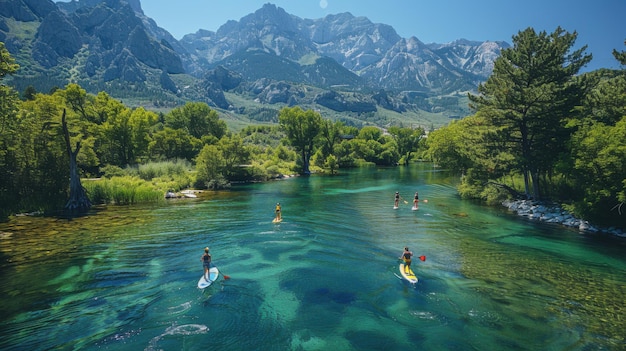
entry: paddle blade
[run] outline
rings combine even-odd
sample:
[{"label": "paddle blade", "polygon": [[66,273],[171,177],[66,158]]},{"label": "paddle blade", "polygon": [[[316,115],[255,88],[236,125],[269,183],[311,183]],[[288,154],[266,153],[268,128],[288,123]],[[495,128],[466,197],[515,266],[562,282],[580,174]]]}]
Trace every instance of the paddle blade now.
[{"label": "paddle blade", "polygon": [[427,201],[429,200],[425,199],[423,200],[422,201],[422,202],[427,203],[429,202]]},{"label": "paddle blade", "polygon": [[418,258],[422,261],[425,261],[426,260],[426,256],[423,255]]},{"label": "paddle blade", "polygon": [[404,201],[405,204],[408,204],[408,201]]},{"label": "paddle blade", "polygon": [[224,279],[226,280],[230,279],[230,276],[226,275],[223,275]]}]

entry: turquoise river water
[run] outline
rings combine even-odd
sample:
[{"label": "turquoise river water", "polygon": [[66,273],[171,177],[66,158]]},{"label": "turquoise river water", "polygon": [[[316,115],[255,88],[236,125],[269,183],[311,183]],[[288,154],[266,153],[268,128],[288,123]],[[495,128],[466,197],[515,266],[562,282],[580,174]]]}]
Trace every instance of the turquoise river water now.
[{"label": "turquoise river water", "polygon": [[[455,188],[456,178],[425,163],[408,167],[359,169],[332,176],[295,177],[279,181],[238,186],[223,192],[205,192],[195,199],[173,200],[158,205],[98,208],[87,216],[75,218],[20,216],[0,225],[0,291],[0,350],[626,350],[626,240],[600,235],[586,235],[558,226],[528,221],[500,209],[484,207],[458,198]],[[203,270],[200,260],[204,246],[210,246],[214,264],[231,279],[222,278],[203,291],[195,286]],[[420,280],[415,286],[398,278],[398,257],[405,245],[426,261],[414,260],[413,267]],[[282,204],[284,222],[272,225],[275,202]],[[395,190],[410,202],[392,210]],[[418,211],[411,211],[410,204],[416,190],[422,200]]]}]

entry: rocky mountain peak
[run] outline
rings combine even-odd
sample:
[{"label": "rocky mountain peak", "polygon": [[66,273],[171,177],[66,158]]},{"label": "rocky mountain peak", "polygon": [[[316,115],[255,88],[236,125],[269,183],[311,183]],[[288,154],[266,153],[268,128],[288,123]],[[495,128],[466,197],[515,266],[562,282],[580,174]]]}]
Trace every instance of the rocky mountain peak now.
[{"label": "rocky mountain peak", "polygon": [[[10,26],[2,25],[5,18],[39,22],[37,35],[33,40],[32,59],[46,69],[75,67],[85,80],[107,81],[116,80],[139,83],[157,77],[163,89],[176,93],[180,92],[168,74],[186,73],[204,82],[203,88],[217,106],[229,106],[219,91],[234,89],[233,85],[269,82],[278,94],[270,94],[266,100],[295,102],[301,98],[298,85],[306,85],[325,90],[342,89],[355,91],[416,92],[420,94],[446,94],[474,89],[491,74],[493,63],[507,43],[461,39],[445,44],[425,44],[416,37],[402,38],[391,25],[371,22],[367,17],[355,16],[348,12],[328,15],[318,19],[302,19],[271,3],[240,19],[227,21],[215,32],[202,30],[186,35],[179,41],[143,13],[140,0],[76,0],[55,3],[50,0],[0,0],[0,40],[5,39],[11,49],[25,47],[18,35],[8,33]],[[334,106],[338,102],[348,104],[341,94],[321,94],[319,100]],[[379,93],[376,101],[401,110],[389,95]],[[358,112],[369,111],[371,102],[358,101]]]}]

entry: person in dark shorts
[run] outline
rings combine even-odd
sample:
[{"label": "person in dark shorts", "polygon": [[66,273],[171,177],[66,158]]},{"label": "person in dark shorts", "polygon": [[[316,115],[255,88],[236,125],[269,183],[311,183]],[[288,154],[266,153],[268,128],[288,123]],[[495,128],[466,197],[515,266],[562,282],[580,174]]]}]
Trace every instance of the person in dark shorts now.
[{"label": "person in dark shorts", "polygon": [[398,258],[403,260],[405,264],[405,272],[409,273],[411,263],[411,259],[413,255],[414,254],[410,251],[409,250],[407,246],[406,248],[405,246],[404,251],[400,257]]},{"label": "person in dark shorts", "polygon": [[203,262],[204,274],[205,280],[210,281],[209,268],[210,270],[211,264],[211,255],[209,252],[209,247],[204,248],[204,253],[201,257],[201,261]]}]

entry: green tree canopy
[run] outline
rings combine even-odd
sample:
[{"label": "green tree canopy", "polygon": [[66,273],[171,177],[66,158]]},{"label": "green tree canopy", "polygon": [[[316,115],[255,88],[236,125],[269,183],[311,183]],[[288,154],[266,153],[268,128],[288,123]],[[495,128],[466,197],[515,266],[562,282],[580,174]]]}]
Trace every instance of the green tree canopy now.
[{"label": "green tree canopy", "polygon": [[225,136],[221,139],[219,141],[217,145],[222,155],[224,162],[224,168],[223,173],[226,178],[230,180],[233,176],[236,170],[246,163],[248,162],[250,154],[249,148],[245,146],[241,137],[237,135]]},{"label": "green tree canopy", "polygon": [[319,137],[320,143],[320,149],[322,157],[325,160],[328,156],[333,154],[335,145],[339,143],[341,140],[343,125],[341,121],[333,122],[330,120],[323,120],[321,128]]},{"label": "green tree canopy", "polygon": [[513,155],[520,172],[524,175],[526,195],[541,198],[539,187],[540,177],[552,170],[560,155],[564,151],[568,134],[564,120],[570,113],[584,92],[582,83],[574,78],[581,68],[593,58],[590,54],[585,54],[586,45],[575,51],[571,51],[577,37],[576,32],[568,33],[559,27],[551,35],[544,32],[537,33],[530,27],[513,37],[513,47],[503,50],[500,57],[494,62],[494,71],[487,81],[478,87],[479,95],[469,94],[471,106],[493,132],[485,135],[504,146],[502,151]]},{"label": "green tree canopy", "polygon": [[203,146],[200,140],[190,135],[184,130],[165,127],[164,129],[154,133],[149,144],[149,152],[152,159],[160,160],[179,159],[185,159],[191,161],[196,157]]},{"label": "green tree canopy", "polygon": [[15,63],[15,60],[6,48],[4,42],[0,42],[0,81],[8,74],[13,74],[19,69],[19,65]]},{"label": "green tree canopy", "polygon": [[397,146],[398,153],[404,160],[404,164],[408,165],[411,158],[411,154],[416,151],[419,145],[420,140],[424,136],[425,132],[422,128],[412,129],[414,128],[406,128],[394,126],[391,126],[388,131],[393,136]]},{"label": "green tree canopy", "polygon": [[279,123],[281,127],[285,132],[287,140],[296,150],[300,154],[302,165],[302,174],[310,174],[309,166],[311,157],[314,151],[315,141],[321,129],[322,123],[322,118],[320,114],[312,110],[303,110],[297,106],[292,108],[286,107],[281,110],[279,114]]},{"label": "green tree canopy", "polygon": [[471,147],[476,144],[475,135],[470,131],[471,125],[471,120],[476,117],[468,117],[458,121],[453,121],[448,125],[430,133],[426,141],[428,147],[427,156],[439,166],[457,173],[464,173],[474,165],[474,153]]},{"label": "green tree canopy", "polygon": [[204,145],[204,146],[198,155],[196,162],[196,171],[197,169],[196,181],[196,185],[204,188],[215,189],[221,187],[226,182],[223,175],[223,172],[226,162],[220,149],[215,145]]},{"label": "green tree canopy", "polygon": [[181,129],[186,131],[192,136],[200,140],[205,136],[212,135],[218,140],[222,138],[226,133],[227,127],[224,121],[220,120],[216,111],[211,109],[206,103],[200,102],[187,102],[184,106],[173,109],[170,113],[165,116],[166,125],[174,129]]},{"label": "green tree canopy", "polygon": [[[617,51],[617,49],[614,49],[613,52],[614,57],[619,61],[621,65],[626,65],[626,51]],[[626,46],[626,41],[624,43]]]}]

